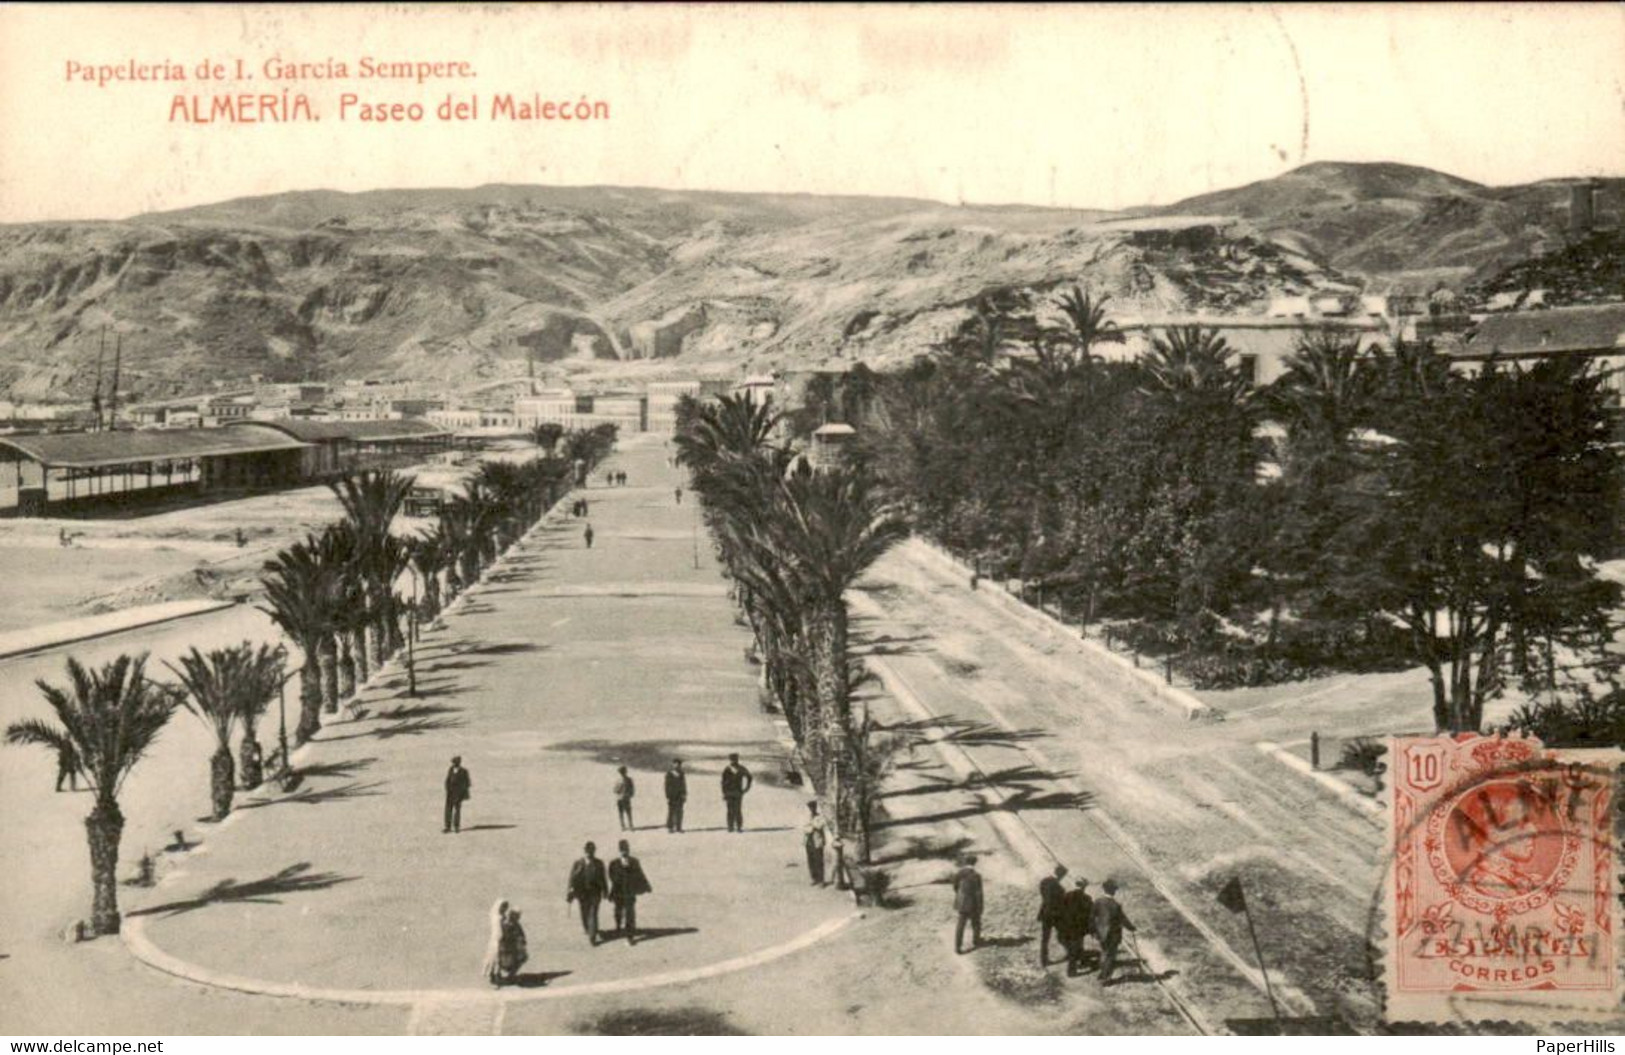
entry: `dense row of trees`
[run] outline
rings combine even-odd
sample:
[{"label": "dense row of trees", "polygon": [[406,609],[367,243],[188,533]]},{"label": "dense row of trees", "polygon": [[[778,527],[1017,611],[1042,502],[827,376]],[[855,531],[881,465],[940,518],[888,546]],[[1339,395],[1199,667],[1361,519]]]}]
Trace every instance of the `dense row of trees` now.
[{"label": "dense row of trees", "polygon": [[884,551],[907,535],[907,527],[881,489],[878,477],[866,468],[830,467],[818,470],[773,440],[778,414],[744,397],[725,397],[713,402],[683,401],[678,408],[677,442],[680,463],[687,467],[734,596],[753,635],[770,702],[783,713],[798,746],[805,772],[838,836],[856,836],[859,859],[868,860],[868,820],[876,762],[866,716],[852,709],[854,679],[861,676],[850,653],[844,593]]},{"label": "dense row of trees", "polygon": [[[613,425],[555,435],[547,455],[529,462],[485,462],[428,533],[405,539],[392,531],[414,479],[391,471],[367,471],[344,477],[331,485],[345,512],[344,519],[280,551],[263,569],[267,611],[303,656],[298,740],[303,743],[319,729],[324,706],[329,714],[404,643],[403,612],[433,620],[444,602],[476,582],[482,571],[544,514],[571,482],[609,453],[616,439]],[[189,710],[211,730],[214,749],[209,758],[211,813],[216,820],[228,815],[239,776],[244,787],[256,787],[262,778],[257,725],[284,685],[285,650],[248,642],[205,653],[194,647],[169,666],[174,684],[147,677],[147,656],[121,656],[95,670],[68,659],[66,686],[37,682],[56,722],[30,718],[7,727],[6,743],[42,746],[75,762],[95,797],[86,825],[93,887],[92,928],[99,935],[120,930],[116,875],[124,818],[117,799],[123,783],[179,708]],[[398,592],[404,576],[414,575],[421,591],[405,598]],[[232,756],[232,737],[240,736],[241,774]],[[563,441],[564,456],[551,453]]]},{"label": "dense row of trees", "polygon": [[1261,388],[1250,385],[1224,338],[1198,326],[1168,329],[1135,362],[1103,360],[1099,346],[1124,340],[1100,302],[1074,288],[1053,305],[1055,321],[1021,328],[987,304],[936,352],[879,381],[865,458],[900,491],[918,528],[998,576],[1022,579],[1087,622],[1108,617],[1175,652],[1199,680],[1263,680],[1322,666],[1344,667],[1398,660],[1422,663],[1431,675],[1437,728],[1477,729],[1487,700],[1555,648],[1596,653],[1620,590],[1595,574],[1595,560],[1617,545],[1621,463],[1602,376],[1580,357],[1493,366],[1468,376],[1425,343],[1366,350],[1354,335],[1327,330],[1304,335],[1278,381]]}]

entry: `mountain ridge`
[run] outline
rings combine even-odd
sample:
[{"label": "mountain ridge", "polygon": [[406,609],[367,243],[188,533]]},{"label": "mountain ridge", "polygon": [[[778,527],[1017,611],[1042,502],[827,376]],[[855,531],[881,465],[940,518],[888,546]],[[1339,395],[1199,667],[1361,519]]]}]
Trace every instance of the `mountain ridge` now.
[{"label": "mountain ridge", "polygon": [[[1114,211],[1009,205],[953,205],[913,198],[503,184],[471,188],[290,191],[111,220],[0,225],[0,383],[14,399],[84,398],[93,384],[100,330],[123,335],[127,399],[195,392],[200,379],[406,377],[449,384],[521,374],[532,357],[560,375],[812,365],[859,358],[882,364],[915,355],[956,328],[979,290],[1014,286],[1033,292],[1079,283],[1109,297],[1124,318],[1259,312],[1272,296],[1337,290],[1482,286],[1507,269],[1567,246],[1569,180],[1493,188],[1422,167],[1393,163],[1315,162],[1268,179],[1151,208]],[[1623,179],[1599,181],[1603,223],[1617,225]]]}]

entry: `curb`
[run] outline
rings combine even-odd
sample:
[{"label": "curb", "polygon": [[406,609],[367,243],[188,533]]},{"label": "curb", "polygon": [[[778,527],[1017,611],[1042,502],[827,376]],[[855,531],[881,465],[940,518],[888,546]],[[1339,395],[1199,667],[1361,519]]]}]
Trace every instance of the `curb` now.
[{"label": "curb", "polygon": [[[1025,619],[1063,643],[1073,646],[1079,654],[1107,666],[1112,675],[1126,681],[1136,689],[1177,710],[1188,721],[1223,721],[1224,713],[1185,690],[1167,684],[1152,673],[1138,667],[1046,612],[1034,608],[1012,595],[999,583],[984,579],[977,594],[1004,608],[1008,614]],[[970,572],[935,546],[916,536],[900,547],[912,554],[927,558],[941,570],[947,570],[959,578]]]},{"label": "curb", "polygon": [[1279,745],[1268,740],[1254,743],[1256,750],[1302,776],[1314,781],[1320,788],[1380,828],[1385,826],[1382,819],[1385,811],[1381,803],[1356,791],[1345,783],[1326,773],[1313,769],[1310,764]]},{"label": "curb", "polygon": [[352,1005],[409,1006],[435,1000],[486,1000],[505,1003],[538,1001],[629,992],[699,981],[762,965],[795,953],[837,933],[867,913],[856,912],[828,921],[781,944],[705,966],[633,978],[562,986],[555,989],[492,991],[488,989],[405,990],[330,989],[294,983],[273,982],[215,972],[180,959],[158,948],[146,935],[145,918],[126,919],[120,933],[121,940],[136,960],[160,972],[205,986],[254,995]]},{"label": "curb", "polygon": [[218,601],[209,603],[207,607],[157,617],[136,622],[78,634],[39,644],[0,652],[0,662],[16,658],[29,656],[74,644],[113,636],[141,629],[214,613],[237,606],[237,601]]}]

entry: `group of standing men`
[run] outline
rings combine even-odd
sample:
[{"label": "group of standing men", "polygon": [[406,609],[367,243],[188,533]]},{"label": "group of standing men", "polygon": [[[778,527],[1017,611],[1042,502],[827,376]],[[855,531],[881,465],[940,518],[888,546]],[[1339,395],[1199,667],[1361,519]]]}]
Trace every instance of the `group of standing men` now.
[{"label": "group of standing men", "polygon": [[[1040,967],[1049,967],[1049,952],[1052,936],[1057,938],[1067,954],[1067,971],[1069,978],[1080,974],[1085,959],[1084,940],[1092,936],[1099,945],[1099,978],[1103,985],[1109,983],[1118,961],[1125,930],[1132,933],[1136,929],[1116,899],[1117,883],[1109,878],[1102,885],[1103,895],[1094,898],[1088,893],[1089,881],[1079,876],[1069,891],[1064,882],[1069,870],[1058,863],[1053,873],[1039,882]],[[956,953],[964,954],[964,934],[968,927],[972,933],[971,950],[981,944],[981,926],[984,903],[983,882],[972,855],[965,855],[951,880],[955,898],[956,922],[954,940]]]},{"label": "group of standing men", "polygon": [[[721,775],[721,793],[724,801],[727,831],[740,832],[744,831],[743,799],[754,785],[754,777],[748,768],[741,763],[737,753],[732,753]],[[688,795],[687,776],[680,759],[674,759],[664,776],[664,796],[667,804],[666,829],[670,834],[683,832],[685,808]],[[636,792],[636,782],[625,765],[618,767],[613,791],[620,828],[624,831],[636,831],[632,805]]]},{"label": "group of standing men", "polygon": [[1066,964],[1069,978],[1078,975],[1083,967],[1085,938],[1093,936],[1099,946],[1099,978],[1103,985],[1109,982],[1117,964],[1124,931],[1134,932],[1135,928],[1114,896],[1119,888],[1114,880],[1108,879],[1102,885],[1103,895],[1093,898],[1088,892],[1089,880],[1078,876],[1071,891],[1065,888],[1066,866],[1057,864],[1052,875],[1043,879],[1039,885],[1040,963],[1043,968],[1049,965],[1049,947],[1052,934],[1058,938],[1067,955]]}]

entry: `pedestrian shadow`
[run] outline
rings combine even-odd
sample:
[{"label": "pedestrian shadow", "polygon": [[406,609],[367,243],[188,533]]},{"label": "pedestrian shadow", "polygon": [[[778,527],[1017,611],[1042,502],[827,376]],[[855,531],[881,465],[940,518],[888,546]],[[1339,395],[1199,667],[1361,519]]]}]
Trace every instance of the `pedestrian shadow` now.
[{"label": "pedestrian shadow", "polygon": [[1031,935],[1022,935],[1020,936],[1003,936],[991,937],[985,936],[979,940],[978,947],[1001,948],[1015,948],[1031,944],[1036,939]]},{"label": "pedestrian shadow", "polygon": [[519,988],[536,988],[545,987],[548,983],[572,974],[570,970],[547,972],[528,972],[520,973],[515,979],[513,984]]},{"label": "pedestrian shadow", "polygon": [[515,824],[479,824],[468,827],[461,828],[460,832],[465,833],[481,831],[489,831],[510,830],[519,827]]},{"label": "pedestrian shadow", "polygon": [[250,801],[237,806],[238,810],[258,809],[276,805],[293,804],[314,805],[363,797],[372,797],[383,793],[377,790],[385,785],[382,781],[366,784],[353,782],[345,785],[319,790],[302,787],[292,793],[276,798]]},{"label": "pedestrian shadow", "polygon": [[[698,933],[698,928],[692,927],[677,927],[655,928],[639,927],[635,933],[635,944],[642,944],[649,941],[665,938]],[[626,936],[624,930],[600,931],[600,942],[606,941],[623,940]]]},{"label": "pedestrian shadow", "polygon": [[171,917],[215,904],[230,903],[281,904],[282,896],[326,889],[362,878],[358,876],[347,876],[332,872],[312,872],[310,862],[303,862],[287,867],[265,878],[242,883],[232,878],[221,880],[202,893],[194,897],[131,911],[126,916],[161,915]]}]

